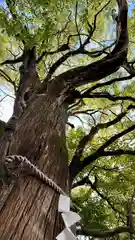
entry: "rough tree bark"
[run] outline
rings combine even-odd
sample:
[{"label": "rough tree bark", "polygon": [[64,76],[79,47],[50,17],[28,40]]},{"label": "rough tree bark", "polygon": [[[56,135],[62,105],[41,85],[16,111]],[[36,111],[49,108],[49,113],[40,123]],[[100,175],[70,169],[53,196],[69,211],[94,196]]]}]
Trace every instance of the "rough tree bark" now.
[{"label": "rough tree bark", "polygon": [[[12,139],[12,141],[8,150],[8,154],[19,154],[26,157],[35,163],[38,163],[39,168],[60,186],[65,191],[67,191],[68,167],[68,161],[67,152],[65,144],[65,126],[67,118],[66,115],[66,105],[62,105],[57,101],[56,96],[48,91],[46,94],[37,96],[26,108],[24,112],[19,119],[17,126],[17,129]],[[19,181],[19,189],[14,187],[11,194],[9,195],[6,203],[1,210],[0,221],[0,239],[13,239],[54,239],[60,230],[59,221],[56,221],[58,217],[57,209],[58,205],[57,203],[59,195],[53,189],[30,177],[27,177]]]},{"label": "rough tree bark", "polygon": [[[65,128],[67,120],[67,113],[68,101],[67,97],[69,89],[92,81],[96,81],[116,71],[126,59],[128,42],[127,27],[127,5],[126,0],[118,0],[120,14],[119,18],[120,30],[120,36],[117,44],[111,54],[99,61],[84,67],[73,69],[57,77],[50,84],[39,83],[39,79],[36,70],[36,63],[35,54],[29,51],[27,56],[23,60],[23,64],[20,73],[20,86],[16,95],[16,99],[14,109],[14,115],[18,117],[17,126],[14,133],[8,135],[7,130],[0,140],[0,156],[2,161],[6,155],[18,154],[26,157],[40,168],[44,173],[61,187],[67,194],[70,190],[71,182],[68,184],[69,180],[68,167],[68,156],[66,147]],[[59,195],[54,190],[33,177],[28,176],[18,179],[19,185],[14,185],[12,189],[7,193],[4,204],[1,206],[0,215],[0,240],[43,240],[54,240],[59,232],[62,230],[63,224],[59,216],[57,209]],[[21,101],[24,100],[24,94],[30,87],[32,96],[27,105],[24,109]],[[78,163],[75,160],[70,167],[70,172],[72,181],[75,176],[78,172],[76,167]],[[6,189],[3,189],[2,194],[6,193]]]}]

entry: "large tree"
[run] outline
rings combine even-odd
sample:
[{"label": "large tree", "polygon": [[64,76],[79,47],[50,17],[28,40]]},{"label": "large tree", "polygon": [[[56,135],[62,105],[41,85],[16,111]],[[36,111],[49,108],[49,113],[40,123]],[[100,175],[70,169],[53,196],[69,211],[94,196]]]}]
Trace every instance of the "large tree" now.
[{"label": "large tree", "polygon": [[[129,147],[129,137],[127,145],[116,141],[135,130],[135,124],[128,121],[123,120],[134,108],[134,96],[129,96],[126,91],[123,95],[108,92],[113,84],[133,78],[135,74],[133,61],[127,59],[129,41],[127,24],[128,16],[128,4],[126,0],[118,0],[112,3],[104,1],[100,2],[68,1],[64,3],[60,1],[18,1],[6,0],[6,5],[2,5],[0,10],[1,22],[1,64],[0,75],[14,86],[15,97],[13,114],[7,123],[1,122],[0,154],[1,164],[1,194],[0,225],[0,240],[31,239],[44,239],[49,240],[54,239],[63,229],[62,221],[57,210],[59,195],[55,188],[42,181],[42,177],[26,165],[24,170],[17,160],[17,156],[25,157],[58,185],[66,193],[70,195],[72,189],[85,184],[92,189],[118,214],[120,225],[116,224],[116,228],[96,231],[89,228],[89,224],[82,223],[82,228],[77,230],[78,235],[98,237],[110,237],[125,232],[129,233],[132,240],[133,227],[132,212],[132,196],[126,212],[129,220],[126,224],[123,216],[111,202],[108,197],[98,190],[98,175],[97,168],[103,178],[102,170],[107,170],[107,166],[103,168],[98,164],[103,158],[102,163],[114,157],[126,155],[135,156],[135,151]],[[76,114],[86,114],[94,118],[93,125],[89,128],[87,123],[87,131],[78,132],[80,139],[73,147],[70,142],[75,137],[71,135],[66,141],[66,126],[74,127],[73,123],[68,123],[68,118]],[[105,40],[103,45],[99,37],[105,37],[102,30],[106,31],[103,25],[103,20],[107,23],[109,19],[108,12],[117,4],[119,14],[115,17],[116,31],[116,38],[109,46]],[[118,111],[115,115],[108,116],[109,107],[104,106],[104,112],[98,105],[93,109],[93,99],[104,99],[113,102]],[[110,74],[115,74],[122,66],[129,76],[110,78]],[[94,145],[93,140],[103,128],[108,135]],[[23,175],[15,176],[13,162],[7,161],[7,156],[11,156],[9,160],[13,160]],[[115,127],[110,131],[106,129],[124,121],[126,127]],[[95,46],[94,40],[97,36],[98,49],[94,50]],[[113,183],[113,170],[120,171],[120,169],[113,169],[113,165],[111,171]],[[93,42],[92,52],[89,43]],[[100,113],[97,117],[93,117],[96,112]],[[67,145],[71,150],[68,155]],[[91,176],[95,178],[93,183]],[[98,165],[93,166],[93,162]],[[78,211],[82,212],[78,206]]]}]

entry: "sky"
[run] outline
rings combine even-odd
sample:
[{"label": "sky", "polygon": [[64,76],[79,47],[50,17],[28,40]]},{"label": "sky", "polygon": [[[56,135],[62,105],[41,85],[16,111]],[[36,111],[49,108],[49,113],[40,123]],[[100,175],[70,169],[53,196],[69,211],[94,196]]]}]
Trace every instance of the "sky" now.
[{"label": "sky", "polygon": [[[0,119],[6,122],[8,121],[8,120],[11,116],[13,112],[13,106],[14,102],[13,95],[14,97],[13,93],[12,88],[6,84],[5,85],[1,84],[0,85]],[[9,96],[5,97],[8,93]]]},{"label": "sky", "polygon": [[[13,102],[14,104],[13,95],[12,88],[10,88],[10,86],[6,84],[0,84],[0,119],[4,121],[8,121],[8,120],[12,114],[13,110]],[[129,4],[129,16],[130,16],[134,15],[132,14],[132,10],[135,8],[135,4],[131,4],[133,3],[129,0],[128,2]],[[4,92],[5,92],[10,95],[13,97],[7,97],[3,100],[2,100],[5,95]],[[0,5],[3,6],[5,5],[5,1],[4,0],[0,0]]]}]

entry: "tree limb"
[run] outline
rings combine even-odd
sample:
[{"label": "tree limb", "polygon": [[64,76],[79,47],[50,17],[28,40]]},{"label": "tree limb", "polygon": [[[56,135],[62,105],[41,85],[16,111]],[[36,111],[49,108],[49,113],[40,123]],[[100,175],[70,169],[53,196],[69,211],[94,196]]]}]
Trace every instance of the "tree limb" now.
[{"label": "tree limb", "polygon": [[[76,50],[67,52],[66,54],[61,57],[50,67],[47,79],[51,77],[52,75],[60,65],[66,61],[69,57],[74,56],[81,54],[85,54],[91,57],[96,57],[97,57],[97,53],[99,57],[104,51],[104,49],[100,51],[90,52],[89,52],[81,47]],[[48,52],[43,52],[39,58],[38,57],[37,62],[38,64],[40,60],[41,61],[44,56],[48,54],[52,55],[52,54],[67,50],[70,49],[66,47],[69,45],[65,44],[63,45],[67,48],[64,50],[62,48],[63,44],[58,50],[50,52],[46,53]],[[65,74],[69,72],[70,71],[72,72],[72,70],[68,70]],[[58,79],[60,75],[60,78],[62,74],[61,73],[58,77]],[[96,53],[96,56],[95,55]]]},{"label": "tree limb", "polygon": [[[96,152],[95,152],[89,156],[85,158],[84,159],[83,161],[79,161],[79,160],[75,162],[75,161],[70,163],[69,167],[70,173],[70,177],[71,183],[77,174],[81,171],[88,165],[93,162],[100,157],[105,156],[109,156],[109,152],[108,150],[107,155],[105,151],[104,152],[104,148],[110,145],[111,144],[120,137],[125,135],[125,134],[130,132],[134,130],[135,130],[135,125],[132,125],[131,127],[118,134],[115,135],[111,138],[104,144],[99,148],[98,148]],[[116,155],[114,150],[114,152],[110,152],[110,156],[120,155],[125,154],[135,155],[135,151],[132,151],[116,150]]]},{"label": "tree limb", "polygon": [[71,182],[72,182],[74,178],[79,172],[83,170],[83,168],[97,159],[98,157],[103,156],[104,156],[105,152],[104,149],[107,147],[116,140],[125,134],[135,129],[135,125],[132,126],[122,132],[117,134],[112,137],[104,144],[99,148],[98,148],[96,152],[89,156],[83,159],[85,160],[81,161],[80,160],[85,147],[89,140],[90,141],[91,141],[95,134],[101,129],[106,128],[115,124],[119,122],[127,113],[127,111],[135,107],[131,105],[130,104],[126,111],[118,115],[116,118],[109,122],[105,123],[97,124],[97,126],[91,128],[90,133],[87,135],[86,135],[80,140],[69,167],[70,178]]},{"label": "tree limb", "polygon": [[[26,103],[28,99],[25,99],[25,97],[28,89],[30,92],[30,96],[40,84],[40,80],[36,69],[36,48],[35,46],[30,49],[26,49],[25,51],[23,63],[20,68],[20,80],[18,89],[14,105],[14,115],[18,117],[19,118],[23,111],[26,106]],[[27,97],[30,98],[30,97],[31,96]]]},{"label": "tree limb", "polygon": [[129,233],[129,228],[124,226],[119,227],[114,229],[105,230],[93,229],[88,229],[84,228],[80,229],[77,228],[77,235],[92,236],[98,238],[104,238],[114,236],[121,233]]},{"label": "tree limb", "polygon": [[128,60],[126,59],[122,67],[130,74],[133,75],[135,75],[135,71],[134,66],[135,61],[130,62],[126,61]]},{"label": "tree limb", "polygon": [[56,53],[62,52],[70,49],[68,45],[69,44],[64,44],[57,49],[57,50],[49,52],[45,51],[43,51],[41,55],[40,55],[36,61],[36,63],[38,63],[42,60],[44,56],[48,55],[52,55]]},{"label": "tree limb", "polygon": [[96,28],[97,18],[100,13],[106,8],[111,1],[109,1],[95,14],[94,18],[93,27],[92,26],[89,22],[87,19],[87,21],[89,29],[89,34],[88,38],[84,41],[83,46],[83,47],[87,45],[89,42],[89,41],[93,35],[94,31],[95,33]]},{"label": "tree limb", "polygon": [[[96,28],[96,23],[98,15],[102,12],[105,7],[111,2],[109,1],[105,6],[100,9],[97,13],[94,18],[94,28],[93,26],[91,34],[89,34],[85,42],[82,45],[81,39],[81,35],[83,35],[84,34],[80,34],[79,31],[77,23],[77,13],[78,3],[76,3],[75,16],[75,21],[77,32],[77,34],[73,35],[71,35],[68,37],[67,44],[62,45],[58,50],[50,52],[46,52],[45,50],[37,60],[37,63],[39,63],[42,59],[44,56],[49,54],[52,55],[52,54],[67,50],[69,50],[69,41],[72,36],[78,36],[79,38],[80,46],[77,50],[73,51],[71,51],[66,54],[56,61],[57,62],[53,64],[49,71],[49,76],[51,76],[59,66],[71,56],[73,56],[79,54],[87,54],[88,56],[95,57],[99,56],[103,53],[105,53],[105,50],[109,48],[110,47],[107,47],[100,51],[90,52],[86,51],[84,48],[89,42],[90,39],[94,32]],[[62,48],[62,46],[65,46],[65,48]],[[113,45],[112,43],[111,46]]]},{"label": "tree limb", "polygon": [[119,149],[118,150],[110,151],[110,150],[108,151],[104,151],[102,154],[102,156],[113,156],[128,155],[135,155],[135,151],[131,150],[127,150]]},{"label": "tree limb", "polygon": [[[89,164],[96,160],[96,159],[100,157],[105,156],[106,153],[105,153],[104,149],[106,148],[113,143],[118,139],[126,134],[131,132],[131,131],[135,130],[135,124],[133,125],[119,133],[113,136],[108,140],[99,148],[98,148],[96,152],[89,156],[85,158],[84,159],[81,163],[81,172],[83,168],[84,170],[84,166],[85,167]],[[130,151],[129,153],[134,155],[134,151]],[[120,150],[116,150],[116,154],[117,156],[117,151],[118,151]],[[123,153],[120,154],[124,154],[124,150]],[[111,151],[110,155],[112,153]],[[128,154],[127,151],[126,154]],[[108,154],[107,156],[109,156]],[[109,154],[109,151],[108,152]],[[115,153],[114,154],[115,156]]]},{"label": "tree limb", "polygon": [[[72,188],[76,188],[74,187],[85,185],[85,184],[90,186],[100,197],[101,198],[106,201],[111,208],[114,212],[119,213],[120,216],[121,212],[115,208],[113,204],[111,202],[108,197],[104,196],[97,188],[97,184],[98,180],[99,179],[95,178],[95,182],[93,184],[89,178],[89,173],[87,176],[83,178],[79,181],[78,181],[72,185]],[[122,220],[123,222],[123,219]]]},{"label": "tree limb", "polygon": [[[90,52],[86,50],[81,47],[76,50],[68,52],[68,53],[64,55],[55,62],[50,69],[50,74],[53,74],[58,67],[71,56],[77,55],[80,54],[85,54],[89,56],[90,57],[94,58],[99,56],[103,54],[104,53],[108,54],[108,53],[104,51],[112,46],[109,46],[101,50]],[[70,50],[69,44],[68,42],[62,45],[56,50],[48,52],[49,51],[43,51],[39,57],[37,58],[36,63],[38,64],[43,58],[44,57],[48,55],[51,55],[65,51]],[[0,63],[0,65],[13,64],[19,63],[23,61],[25,57],[23,53],[21,56],[15,59],[8,59]],[[70,35],[69,37],[71,37]],[[52,69],[54,70],[51,70]]]},{"label": "tree limb", "polygon": [[[90,52],[85,50],[85,52],[83,53],[85,53],[92,58],[95,58],[101,56],[103,54],[109,55],[107,54],[109,54],[106,50],[112,47],[115,43],[114,41],[110,46],[104,47],[103,49],[91,52],[90,54]],[[92,55],[92,53],[93,53],[93,54]]]},{"label": "tree limb", "polygon": [[118,139],[123,136],[127,134],[128,133],[129,133],[134,130],[135,130],[135,124],[133,124],[133,125],[129,127],[121,132],[113,136],[102,145],[99,149],[99,151],[101,151],[108,147],[110,145]]},{"label": "tree limb", "polygon": [[80,98],[102,98],[100,99],[104,98],[109,99],[109,100],[114,102],[120,100],[126,100],[135,102],[135,98],[131,96],[120,96],[112,95],[107,92],[99,92],[89,93],[91,94],[85,93],[87,92],[87,91],[82,94],[80,94]]},{"label": "tree limb", "polygon": [[109,81],[101,83],[98,83],[90,88],[86,91],[83,93],[87,94],[91,92],[96,89],[101,87],[110,85],[116,82],[123,81],[125,81],[133,78],[134,76],[135,75],[131,75],[123,77],[119,78],[116,78],[112,79]]},{"label": "tree limb", "polygon": [[24,56],[24,54],[21,55],[21,56],[15,59],[10,59],[6,60],[1,63],[0,64],[1,65],[11,64],[15,64],[18,63],[23,62]]},{"label": "tree limb", "polygon": [[2,76],[5,80],[13,85],[15,91],[15,93],[17,89],[16,88],[15,82],[13,81],[12,80],[1,68],[0,71],[0,76]]},{"label": "tree limb", "polygon": [[[119,21],[117,24],[120,28],[120,36],[117,43],[111,53],[110,52],[107,56],[100,60],[90,64],[86,66],[77,67],[67,71],[66,72],[61,74],[54,79],[58,81],[62,80],[66,83],[67,83],[71,86],[75,87],[80,86],[87,83],[97,81],[108,76],[117,71],[124,62],[127,56],[128,45],[128,41],[127,20],[127,15],[128,9],[126,0],[118,0],[119,10]],[[65,60],[65,55],[64,58]]]}]

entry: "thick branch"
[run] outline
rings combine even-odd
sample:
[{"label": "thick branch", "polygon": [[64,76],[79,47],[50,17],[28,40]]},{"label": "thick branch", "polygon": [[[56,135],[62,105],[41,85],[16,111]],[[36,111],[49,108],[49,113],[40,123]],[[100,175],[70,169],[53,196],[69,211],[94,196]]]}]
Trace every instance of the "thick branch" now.
[{"label": "thick branch", "polygon": [[74,158],[78,157],[77,158],[77,159],[81,157],[82,155],[82,153],[86,144],[89,142],[87,141],[91,141],[94,135],[101,129],[106,128],[117,123],[126,115],[127,111],[124,112],[120,114],[114,119],[111,121],[110,122],[97,124],[97,126],[91,128],[91,130],[89,134],[84,136],[80,141],[78,145],[77,149],[74,155],[73,160],[74,162]]},{"label": "thick branch", "polygon": [[[127,111],[125,111],[117,116],[116,118],[109,122],[105,123],[98,124],[97,126],[91,128],[91,130],[89,134],[84,136],[80,141],[78,145],[72,160],[69,166],[69,169],[71,181],[72,182],[74,178],[79,172],[80,171],[82,171],[84,167],[85,167],[89,164],[95,160],[100,156],[104,156],[105,152],[104,153],[104,149],[112,143],[121,136],[122,136],[128,132],[129,131],[130,133],[130,128],[125,130],[122,132],[118,134],[117,134],[111,138],[104,144],[94,153],[86,158],[82,161],[80,161],[82,154],[87,143],[92,140],[93,136],[101,129],[106,128],[115,124],[119,122],[127,113]],[[129,105],[128,110],[129,110],[135,106]],[[135,125],[133,125],[133,128],[131,125],[131,129],[134,128],[135,130]]]},{"label": "thick branch", "polygon": [[135,61],[131,62],[127,62],[127,60],[126,60],[123,65],[123,67],[129,74],[134,75],[135,75],[135,71],[134,66]]},{"label": "thick branch", "polygon": [[[36,63],[38,63],[42,60],[44,56],[48,55],[52,55],[56,53],[62,52],[68,50],[69,50],[69,48],[68,44],[64,44],[57,49],[58,50],[47,52],[48,51],[43,51],[41,55],[40,55],[36,61]],[[3,61],[0,65],[10,64],[14,64],[18,63],[23,62],[23,61],[25,57],[25,53],[24,52],[21,56],[15,59],[10,59]]]},{"label": "thick branch", "polygon": [[111,101],[115,101],[113,102],[120,100],[126,100],[135,102],[135,98],[131,96],[120,96],[112,95],[107,92],[97,92],[89,94],[85,92],[81,95],[81,98],[105,98],[110,100]]},{"label": "thick branch", "polygon": [[[71,182],[72,182],[76,175],[81,171],[88,165],[93,162],[100,157],[105,156],[106,156],[106,152],[103,150],[106,148],[118,139],[126,134],[131,132],[131,131],[135,130],[135,125],[132,125],[132,126],[115,135],[112,137],[107,141],[99,148],[98,148],[96,152],[85,158],[84,159],[83,161],[79,161],[79,159],[73,162],[73,160],[71,163],[69,167],[70,172],[71,176]],[[135,153],[134,151],[132,151],[116,150],[116,155],[127,154],[134,155]],[[113,154],[111,151],[110,154],[115,155],[114,150]],[[107,156],[109,156],[108,154]],[[109,155],[109,152],[108,153]]]},{"label": "thick branch", "polygon": [[88,178],[88,176],[84,177],[82,179],[77,181],[72,184],[72,189],[73,189],[77,187],[82,186],[86,184],[87,184]]},{"label": "thick branch", "polygon": [[131,150],[127,150],[119,149],[118,150],[112,151],[104,151],[102,154],[102,156],[113,156],[128,155],[135,155],[135,151]]},{"label": "thick branch", "polygon": [[[81,47],[76,50],[67,52],[67,53],[58,59],[51,67],[48,74],[47,79],[51,77],[52,75],[60,65],[64,63],[69,57],[78,55],[79,54],[85,54],[91,57],[95,57],[95,53],[96,55],[96,57],[102,55],[100,54],[104,53],[104,49],[100,51],[90,52],[89,52]],[[69,49],[66,47],[69,45],[65,44],[64,45],[66,49],[64,50],[62,49],[63,45],[57,50],[53,52],[43,52],[39,58],[37,59],[37,63],[42,60],[43,57],[48,54],[53,55],[55,53],[61,52]],[[60,75],[58,76],[58,79],[56,78],[58,80],[60,76],[60,79],[62,75],[63,77],[63,74]],[[72,70],[70,70],[65,73],[64,74],[65,74],[71,71],[72,73]]]},{"label": "thick branch", "polygon": [[135,75],[130,75],[128,76],[123,77],[119,78],[116,78],[112,79],[109,81],[101,83],[98,83],[90,88],[86,91],[85,90],[85,94],[87,94],[98,88],[110,85],[116,82],[123,81],[125,81],[133,78],[134,76]]},{"label": "thick branch", "polygon": [[99,151],[101,151],[108,147],[110,145],[118,139],[123,136],[127,134],[128,133],[129,133],[134,130],[135,130],[135,124],[133,125],[119,133],[113,136],[102,145],[99,149]]},{"label": "thick branch", "polygon": [[[60,65],[66,61],[70,56],[74,56],[79,54],[83,54],[87,55],[92,58],[98,57],[104,53],[108,54],[108,53],[104,51],[112,46],[109,46],[101,50],[97,51],[90,52],[86,50],[81,47],[79,49],[72,51],[69,52],[64,55],[57,60],[52,66],[49,71],[49,74],[52,75]],[[69,43],[65,43],[56,50],[48,52],[49,51],[43,51],[39,57],[37,58],[36,63],[38,64],[45,56],[50,55],[51,55],[62,52],[69,50],[70,50],[69,45]],[[19,63],[24,61],[25,56],[24,52],[21,56],[15,59],[8,59],[0,63],[0,65],[13,64]]]},{"label": "thick branch", "polygon": [[[109,3],[110,1],[104,6],[104,7],[100,9],[97,13],[94,18],[94,25],[91,31],[91,32],[87,38],[82,45],[81,39],[81,35],[83,35],[84,34],[80,34],[78,27],[77,20],[77,11],[78,5],[76,2],[75,17],[75,21],[77,32],[78,33],[74,35],[70,35],[68,38],[67,44],[65,44],[63,45],[67,47],[64,49],[59,48],[59,49],[53,52],[48,53],[51,54],[53,54],[59,52],[64,51],[69,49],[68,44],[69,46],[69,41],[72,36],[78,36],[79,38],[80,46],[77,50],[68,52],[68,53],[63,56],[54,63],[50,69],[49,72],[47,79],[54,73],[59,66],[71,56],[74,56],[78,54],[86,54],[92,57],[96,57],[101,55],[101,54],[105,52],[105,50],[109,48],[109,47],[106,48],[100,51],[93,52],[89,52],[84,49],[85,45],[87,45],[94,32],[96,28],[96,24],[97,18],[98,16]],[[47,52],[43,52],[37,61],[38,63],[47,53]]]},{"label": "thick branch", "polygon": [[124,226],[119,227],[114,229],[105,230],[103,231],[104,230],[92,229],[87,229],[83,228],[81,229],[77,229],[77,235],[91,236],[99,238],[104,238],[114,236],[121,233],[129,233],[129,228]]},{"label": "thick branch", "polygon": [[13,64],[14,64],[18,63],[23,62],[24,56],[24,54],[21,55],[21,56],[15,59],[10,59],[3,61],[0,65]]},{"label": "thick branch", "polygon": [[14,115],[18,117],[22,114],[23,111],[26,106],[26,101],[29,99],[26,98],[25,100],[25,97],[28,89],[30,91],[30,95],[33,93],[37,86],[38,87],[40,83],[40,82],[37,71],[36,70],[36,49],[34,46],[32,49],[28,49],[25,51],[23,63],[20,68],[20,78],[19,87],[16,96],[14,107]]},{"label": "thick branch", "polygon": [[[89,164],[96,160],[98,158],[102,156],[105,156],[105,150],[104,152],[105,148],[106,148],[113,143],[118,139],[123,136],[132,131],[135,130],[135,124],[133,125],[119,133],[113,136],[108,140],[99,148],[98,148],[96,152],[89,156],[85,158],[84,159],[81,163],[82,166],[80,167],[82,167],[81,170]],[[132,152],[134,156],[134,151],[130,151],[129,154],[132,154]],[[119,150],[116,150],[116,154],[117,156],[117,151]],[[124,155],[124,150],[123,153]],[[126,153],[127,155],[127,152]]]},{"label": "thick branch", "polygon": [[89,64],[90,65],[75,68],[63,73],[56,78],[57,81],[60,81],[60,79],[64,79],[65,82],[68,82],[68,84],[74,87],[75,87],[95,81],[99,80],[107,76],[108,76],[117,71],[124,62],[127,56],[128,42],[127,20],[127,15],[128,9],[126,0],[122,0],[119,2],[118,0],[119,10],[119,21],[117,24],[121,31],[120,32],[120,38],[119,36],[118,42],[112,52],[102,59],[96,62]]}]

